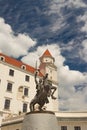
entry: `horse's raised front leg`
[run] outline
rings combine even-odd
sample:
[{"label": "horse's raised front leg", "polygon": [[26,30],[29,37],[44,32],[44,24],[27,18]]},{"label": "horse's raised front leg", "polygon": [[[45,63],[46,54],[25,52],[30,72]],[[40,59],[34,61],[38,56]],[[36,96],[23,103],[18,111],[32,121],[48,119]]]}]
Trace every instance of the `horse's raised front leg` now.
[{"label": "horse's raised front leg", "polygon": [[50,92],[52,92],[51,95],[52,99],[56,99],[56,96],[55,98],[54,94],[57,88],[54,86],[53,87],[52,85],[51,90],[54,90]]}]

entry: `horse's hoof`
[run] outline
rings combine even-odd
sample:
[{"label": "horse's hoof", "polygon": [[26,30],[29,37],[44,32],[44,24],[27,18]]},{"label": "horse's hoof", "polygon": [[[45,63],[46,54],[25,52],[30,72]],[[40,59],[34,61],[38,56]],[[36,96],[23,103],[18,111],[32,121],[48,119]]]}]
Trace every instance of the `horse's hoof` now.
[{"label": "horse's hoof", "polygon": [[55,99],[53,100],[58,99],[56,97],[52,96],[52,99]]}]

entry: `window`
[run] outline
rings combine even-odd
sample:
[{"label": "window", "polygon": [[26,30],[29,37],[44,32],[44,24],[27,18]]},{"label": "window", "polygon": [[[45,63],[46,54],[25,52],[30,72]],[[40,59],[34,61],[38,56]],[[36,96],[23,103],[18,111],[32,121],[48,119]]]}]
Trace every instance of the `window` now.
[{"label": "window", "polygon": [[24,95],[27,96],[28,96],[28,88],[24,88]]},{"label": "window", "polygon": [[29,77],[30,78],[27,74],[25,77],[25,81],[29,81]]},{"label": "window", "polygon": [[26,66],[24,65],[23,65],[20,67],[24,70],[26,70]]},{"label": "window", "polygon": [[12,83],[8,83],[7,86],[7,91],[10,91],[11,93],[12,89]]},{"label": "window", "polygon": [[27,103],[24,103],[23,106],[23,112],[27,112]]},{"label": "window", "polygon": [[67,126],[61,126],[61,130],[67,130]]},{"label": "window", "polygon": [[9,111],[10,107],[10,99],[5,99],[4,109],[8,109]]},{"label": "window", "polygon": [[9,71],[9,75],[12,76],[14,76],[14,70],[10,69]]},{"label": "window", "polygon": [[75,125],[74,130],[81,130],[81,127],[80,126],[76,126]]},{"label": "window", "polygon": [[0,55],[0,60],[3,61],[5,61],[5,57],[1,56]]}]

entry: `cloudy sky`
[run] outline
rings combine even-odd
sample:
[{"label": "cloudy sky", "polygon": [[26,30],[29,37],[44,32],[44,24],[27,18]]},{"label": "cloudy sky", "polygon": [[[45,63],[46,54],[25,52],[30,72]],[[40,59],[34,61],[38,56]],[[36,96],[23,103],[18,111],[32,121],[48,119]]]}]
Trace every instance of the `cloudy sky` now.
[{"label": "cloudy sky", "polygon": [[87,109],[87,0],[0,0],[0,52],[1,52],[9,56],[19,59],[24,62],[35,67],[35,61],[37,60],[39,66],[39,61],[38,59],[43,53],[46,49],[50,49],[49,50],[55,59],[55,64],[57,65],[58,69],[58,74],[59,88],[58,86],[59,94],[59,100],[58,98],[59,105],[59,109],[62,111],[86,111]]}]

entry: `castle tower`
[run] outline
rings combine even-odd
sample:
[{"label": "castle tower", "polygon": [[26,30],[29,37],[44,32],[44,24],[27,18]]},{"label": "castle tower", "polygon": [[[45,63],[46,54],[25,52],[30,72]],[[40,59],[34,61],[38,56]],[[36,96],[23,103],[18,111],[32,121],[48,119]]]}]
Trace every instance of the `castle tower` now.
[{"label": "castle tower", "polygon": [[54,111],[58,111],[58,83],[57,70],[57,66],[53,63],[55,63],[55,59],[54,58],[51,54],[48,49],[47,49],[39,59],[40,59],[40,64],[39,68],[41,73],[44,75],[47,73],[48,73],[48,77],[49,81],[51,81],[53,86],[56,86],[57,88],[57,89],[54,95],[56,95],[57,99],[55,100],[51,100],[54,110]]},{"label": "castle tower", "polygon": [[53,84],[58,84],[58,83],[57,79],[58,81],[57,76],[57,68],[55,64],[54,65],[55,59],[54,58],[51,54],[48,49],[47,49],[40,58],[40,66],[39,67],[42,74],[45,75],[47,72],[49,74],[48,77],[50,81],[52,81]]}]

